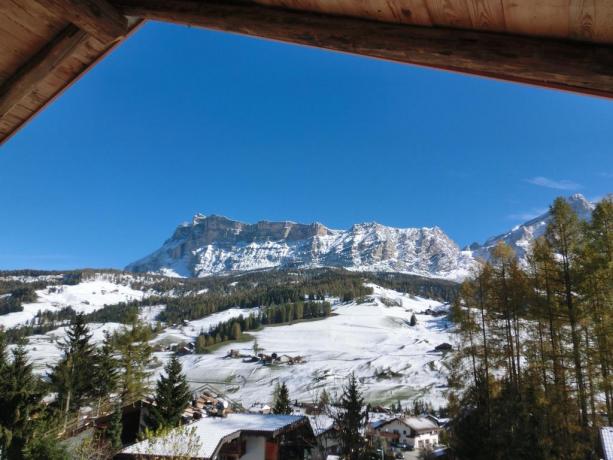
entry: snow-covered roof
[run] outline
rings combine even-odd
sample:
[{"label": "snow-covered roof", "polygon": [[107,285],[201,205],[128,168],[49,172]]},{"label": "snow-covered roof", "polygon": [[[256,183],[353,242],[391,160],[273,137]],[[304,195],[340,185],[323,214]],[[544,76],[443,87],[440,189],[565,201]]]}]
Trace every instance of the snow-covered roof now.
[{"label": "snow-covered roof", "polygon": [[407,426],[413,430],[417,432],[424,431],[433,431],[439,429],[438,425],[433,421],[425,417],[393,417],[391,418],[383,419],[375,421],[371,423],[371,429],[378,429],[393,421],[397,421]]},{"label": "snow-covered roof", "polygon": [[412,429],[416,431],[424,431],[435,430],[439,428],[437,424],[431,420],[425,417],[403,417],[403,422]]},{"label": "snow-covered roof", "polygon": [[613,427],[602,427],[600,430],[600,434],[603,452],[604,456],[604,460],[613,460]]},{"label": "snow-covered roof", "polygon": [[333,418],[327,415],[323,414],[313,415],[308,416],[310,424],[315,436],[318,436],[334,427],[335,422]]},{"label": "snow-covered roof", "polygon": [[[165,436],[143,441],[130,446],[121,451],[125,454],[155,455],[160,457],[181,455],[202,458],[211,458],[216,452],[224,440],[230,440],[240,436],[241,432],[253,432],[264,433],[274,436],[280,431],[302,421],[306,421],[306,417],[300,416],[280,415],[242,414],[230,414],[226,417],[206,417],[186,426],[175,429]],[[190,452],[183,451],[191,446]]]}]

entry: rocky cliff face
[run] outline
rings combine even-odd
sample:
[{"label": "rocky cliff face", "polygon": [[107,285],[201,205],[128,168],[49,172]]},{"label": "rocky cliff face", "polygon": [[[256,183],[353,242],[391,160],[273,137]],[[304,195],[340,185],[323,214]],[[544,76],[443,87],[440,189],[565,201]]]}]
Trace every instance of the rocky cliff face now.
[{"label": "rocky cliff face", "polygon": [[[487,260],[493,248],[500,240],[511,246],[524,265],[531,242],[543,234],[550,218],[548,212],[503,234],[491,238],[482,244],[474,244],[463,251],[439,228],[393,228],[374,223],[357,224],[346,230],[332,230],[319,223],[306,224],[262,221],[255,224],[248,224],[217,216],[196,215],[191,223],[181,224],[161,248],[150,255],[128,266],[126,270],[137,272],[152,272],[174,276],[199,277],[215,274],[282,267],[306,268],[325,267],[342,267],[350,270],[399,272],[455,280],[460,280],[467,276],[478,260]],[[578,194],[567,199],[582,219],[589,219],[594,205]]]},{"label": "rocky cliff face", "polygon": [[255,224],[246,224],[218,216],[204,216],[199,214],[195,216],[191,223],[179,226],[173,235],[161,248],[150,255],[126,267],[128,271],[151,272],[180,276],[197,276],[280,267],[310,268],[315,267],[343,267],[351,270],[404,272],[428,276],[459,279],[465,276],[473,262],[469,254],[461,251],[455,243],[439,228],[393,228],[374,223],[357,224],[345,231],[330,229],[319,223],[305,224],[290,222],[259,222]]}]

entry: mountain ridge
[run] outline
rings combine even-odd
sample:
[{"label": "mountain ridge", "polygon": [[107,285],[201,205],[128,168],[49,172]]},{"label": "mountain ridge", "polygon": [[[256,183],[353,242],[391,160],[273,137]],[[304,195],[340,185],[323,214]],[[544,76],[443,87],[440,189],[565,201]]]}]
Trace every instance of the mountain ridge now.
[{"label": "mountain ridge", "polygon": [[125,270],[139,272],[155,272],[168,275],[197,276],[279,267],[311,268],[318,267],[340,267],[352,270],[391,271],[446,278],[460,278],[470,267],[470,262],[459,248],[439,227],[399,228],[390,227],[374,222],[355,224],[346,230],[332,229],[318,222],[305,224],[288,221],[262,221],[252,224],[239,222],[223,216],[196,214],[190,223],[179,224],[172,236],[157,251],[127,266]]},{"label": "mountain ridge", "polygon": [[[237,272],[276,268],[302,268],[335,267],[358,271],[375,271],[403,273],[459,281],[467,277],[480,260],[487,260],[493,247],[500,241],[507,243],[515,250],[521,263],[526,263],[527,251],[531,241],[543,234],[549,218],[549,211],[515,227],[509,231],[489,238],[482,244],[475,243],[462,250],[439,226],[398,228],[386,226],[375,221],[354,224],[346,230],[332,229],[317,221],[309,224],[288,221],[271,221],[263,220],[249,224],[218,215],[195,214],[191,221],[180,224],[159,249],[127,266],[126,271],[156,273],[170,276],[199,277]],[[569,203],[582,219],[589,219],[594,206],[579,193],[566,198]]]}]

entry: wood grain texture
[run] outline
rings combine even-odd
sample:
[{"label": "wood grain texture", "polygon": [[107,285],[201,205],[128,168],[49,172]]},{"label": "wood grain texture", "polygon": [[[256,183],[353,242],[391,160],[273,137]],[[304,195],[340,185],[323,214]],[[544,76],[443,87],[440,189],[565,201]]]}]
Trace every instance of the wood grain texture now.
[{"label": "wood grain texture", "polygon": [[50,11],[66,19],[104,43],[109,43],[122,36],[127,32],[127,19],[105,0],[35,0],[41,5]]},{"label": "wood grain texture", "polygon": [[426,0],[426,2],[433,24],[446,27],[471,28],[472,26],[472,21],[466,0]]},{"label": "wood grain texture", "polygon": [[12,75],[35,53],[42,48],[61,30],[67,25],[66,21],[51,14],[37,4],[26,0],[0,0],[0,84]]},{"label": "wood grain texture", "polygon": [[[37,114],[50,104],[98,62],[122,42],[117,40],[110,45],[102,43],[94,37],[86,35],[84,39],[77,44],[71,53],[66,54],[63,60],[50,68],[49,72],[36,84],[31,87],[31,91],[27,94],[7,112],[0,115],[0,144],[4,143],[14,134]],[[130,22],[128,35],[138,29],[142,21],[136,20]],[[84,33],[77,29],[78,34]],[[73,30],[77,27],[71,26]]]},{"label": "wood grain texture", "polygon": [[34,88],[67,58],[88,35],[74,26],[68,26],[25,64],[10,78],[4,81],[0,89],[0,117],[7,113],[27,95],[32,92]]},{"label": "wood grain texture", "polygon": [[592,40],[595,33],[594,25],[595,19],[595,0],[571,0],[569,6],[569,31],[570,37],[581,40]]},{"label": "wood grain texture", "polygon": [[115,0],[115,4],[126,14],[152,19],[230,32],[378,58],[387,60],[536,85],[613,98],[613,48],[609,47],[481,32],[387,24],[350,18],[344,18],[265,7],[254,3],[214,1],[201,2],[194,0]]},{"label": "wood grain texture", "polygon": [[475,29],[498,32],[503,32],[506,30],[503,5],[501,0],[467,0],[467,3],[470,14],[472,24]]},{"label": "wood grain texture", "polygon": [[507,32],[525,35],[558,38],[570,38],[569,27],[569,0],[502,0],[504,12],[506,28]]},{"label": "wood grain texture", "polygon": [[314,0],[255,0],[256,3],[268,6],[281,7],[294,10],[314,12],[352,17],[374,19],[386,22],[411,24],[416,25],[433,25],[424,0],[330,0],[326,1]]}]

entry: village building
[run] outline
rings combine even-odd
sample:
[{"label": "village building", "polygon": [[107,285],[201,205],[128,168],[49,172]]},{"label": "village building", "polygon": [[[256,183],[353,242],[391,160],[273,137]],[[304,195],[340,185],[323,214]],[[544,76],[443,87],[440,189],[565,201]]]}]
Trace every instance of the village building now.
[{"label": "village building", "polygon": [[252,405],[248,410],[250,413],[254,413],[267,415],[271,413],[272,409],[270,405],[262,403],[257,402],[253,404]]},{"label": "village building", "polygon": [[310,452],[310,460],[326,460],[340,453],[341,445],[338,430],[335,425],[334,419],[326,415],[321,414],[308,416],[311,427],[316,439],[316,442]]},{"label": "village building", "polygon": [[402,444],[414,449],[421,449],[438,445],[440,428],[437,423],[426,417],[395,417],[395,418],[379,420],[368,425],[367,432],[372,437],[378,438],[388,444]]},{"label": "village building", "polygon": [[125,448],[115,458],[120,460],[178,458],[208,460],[303,460],[316,441],[308,419],[303,416],[246,414],[228,414],[227,417],[206,417],[184,426],[172,430],[166,435],[139,442]]}]

